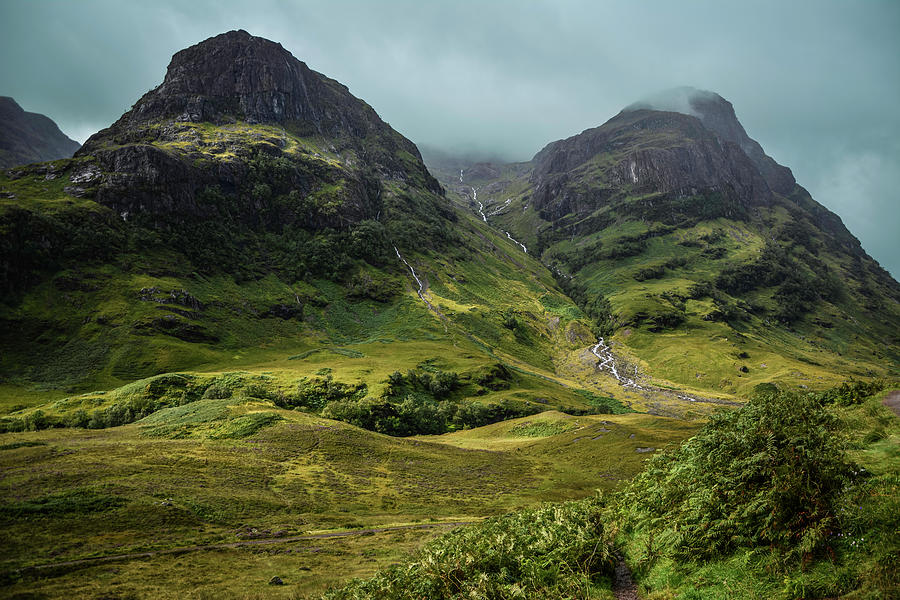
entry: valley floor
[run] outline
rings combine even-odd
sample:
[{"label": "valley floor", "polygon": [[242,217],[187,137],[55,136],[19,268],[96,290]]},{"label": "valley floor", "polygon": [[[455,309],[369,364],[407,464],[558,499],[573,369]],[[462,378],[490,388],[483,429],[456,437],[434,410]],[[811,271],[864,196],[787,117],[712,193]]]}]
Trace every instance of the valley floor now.
[{"label": "valley floor", "polygon": [[[445,435],[393,438],[295,411],[278,411],[283,420],[241,440],[150,438],[141,424],[98,430],[55,429],[2,435],[0,457],[3,529],[8,540],[0,554],[6,597],[128,597],[149,598],[280,597],[319,592],[352,578],[370,575],[459,522],[467,522],[544,502],[583,498],[633,476],[652,452],[692,435],[697,425],[643,414],[572,416],[554,411]],[[133,557],[108,561],[79,561],[136,553]],[[277,575],[286,586],[267,585]]]}]

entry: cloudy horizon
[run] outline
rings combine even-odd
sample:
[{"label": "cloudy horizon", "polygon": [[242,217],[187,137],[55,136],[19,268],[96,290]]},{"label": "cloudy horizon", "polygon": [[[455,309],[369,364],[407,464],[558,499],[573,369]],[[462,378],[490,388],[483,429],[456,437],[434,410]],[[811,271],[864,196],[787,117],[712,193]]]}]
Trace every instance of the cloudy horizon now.
[{"label": "cloudy horizon", "polygon": [[0,45],[5,59],[0,65],[0,95],[12,96],[25,110],[48,115],[69,136],[80,141],[119,118],[142,94],[160,84],[172,53],[214,35],[235,28],[277,41],[310,67],[344,83],[394,127],[420,146],[525,161],[547,143],[604,123],[624,107],[664,89],[685,85],[717,92],[732,103],[746,131],[778,162],[790,168],[816,200],[838,214],[876,260],[896,277],[900,274],[900,190],[900,39],[900,3],[887,1],[715,2],[703,0],[680,2],[495,1],[491,2],[337,1],[327,4],[278,0],[127,3],[110,0],[87,0],[76,3],[5,1],[0,6]]}]

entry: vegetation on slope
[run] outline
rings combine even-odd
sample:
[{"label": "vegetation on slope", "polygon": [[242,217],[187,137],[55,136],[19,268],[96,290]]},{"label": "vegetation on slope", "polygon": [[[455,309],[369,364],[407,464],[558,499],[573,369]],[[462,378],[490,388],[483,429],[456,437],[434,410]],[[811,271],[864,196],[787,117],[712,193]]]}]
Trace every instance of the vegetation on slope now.
[{"label": "vegetation on slope", "polygon": [[[400,559],[402,549],[414,549],[434,534],[427,531],[388,532],[337,539],[278,541],[302,534],[390,525],[475,520],[545,503],[583,498],[631,478],[642,466],[641,448],[662,446],[692,434],[696,425],[642,414],[577,416],[551,412],[444,435],[397,439],[293,410],[284,410],[238,391],[228,398],[207,398],[159,410],[136,424],[96,430],[66,428],[2,434],[0,461],[5,477],[0,488],[1,524],[10,541],[0,552],[0,569],[10,594],[27,593],[93,598],[101,593],[156,598],[272,596],[319,592],[352,576],[365,576]],[[194,549],[189,555],[165,554],[111,564],[62,565],[50,570],[30,571],[29,567],[91,557],[258,540],[267,541],[262,547]],[[519,434],[534,422],[561,423],[558,433],[539,438]],[[274,574],[288,583],[281,589],[266,586]],[[577,522],[557,528],[583,529]]]},{"label": "vegetation on slope", "polygon": [[781,597],[786,598],[886,598],[900,592],[898,530],[898,475],[900,471],[896,449],[900,434],[899,420],[884,407],[872,384],[850,384],[823,394],[760,393],[741,410],[714,418],[701,432],[674,452],[652,458],[645,471],[617,495],[614,514],[620,526],[619,536],[644,588],[655,598],[686,595],[699,598],[719,598],[726,589],[729,598]]},{"label": "vegetation on slope", "polygon": [[357,581],[323,596],[326,600],[349,600],[365,598],[396,599],[530,598],[534,599],[609,598],[609,585],[615,562],[613,546],[601,520],[601,506],[595,498],[587,501],[545,506],[493,518],[477,525],[457,530],[430,543],[408,562],[388,569],[367,580]]},{"label": "vegetation on slope", "polygon": [[[900,550],[896,535],[900,526],[898,501],[900,421],[880,402],[885,384],[851,382],[822,394],[793,394],[765,387],[740,410],[715,415],[703,429],[676,449],[652,457],[643,472],[618,492],[556,508],[566,528],[592,524],[596,546],[610,562],[614,549],[608,542],[613,535],[625,552],[648,598],[746,599],[761,598],[888,598],[900,592]],[[399,590],[420,580],[434,598],[453,598],[467,590],[505,589],[510,571],[501,571],[503,540],[529,539],[543,524],[540,515],[527,514],[525,520],[516,515],[433,542],[423,553],[365,582],[356,582],[327,597],[346,598],[406,597]],[[522,577],[515,592],[526,597],[553,596],[559,589],[574,597],[604,597],[602,591],[585,583],[591,580],[608,591],[609,561],[577,572],[566,572],[563,581],[553,578],[549,590],[534,584],[532,578]],[[551,559],[570,548],[564,539],[553,545],[532,544],[518,551],[522,564],[553,564]],[[456,547],[460,538],[496,562],[471,558]],[[505,524],[499,539],[494,526]]]},{"label": "vegetation on slope", "polygon": [[645,371],[644,381],[693,387],[711,393],[749,396],[755,385],[767,382],[822,389],[847,377],[897,376],[900,361],[896,332],[900,322],[900,286],[863,251],[836,215],[819,205],[779,166],[786,179],[770,189],[764,178],[771,175],[736,148],[723,145],[696,118],[667,112],[625,111],[603,126],[551,144],[528,163],[508,165],[453,163],[435,158],[435,172],[460,205],[476,213],[475,193],[489,222],[523,243],[553,271],[559,284],[625,360]]}]

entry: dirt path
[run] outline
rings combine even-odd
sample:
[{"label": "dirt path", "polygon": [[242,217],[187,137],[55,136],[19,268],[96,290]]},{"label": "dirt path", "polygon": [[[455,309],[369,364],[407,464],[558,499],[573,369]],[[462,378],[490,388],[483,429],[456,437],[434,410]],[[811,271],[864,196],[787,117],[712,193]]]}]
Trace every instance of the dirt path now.
[{"label": "dirt path", "polygon": [[387,527],[360,529],[338,532],[314,534],[287,537],[258,539],[227,543],[192,546],[115,555],[111,555],[52,563],[22,568],[14,572],[21,574],[57,568],[89,565],[144,558],[150,558],[162,555],[182,554],[198,551],[236,548],[241,547],[288,543],[307,540],[328,539],[405,530],[428,529],[442,527],[452,527],[468,525],[475,521],[466,521],[393,526]]},{"label": "dirt path", "polygon": [[637,588],[632,579],[630,570],[622,557],[619,556],[614,575],[613,590],[616,600],[638,600]]},{"label": "dirt path", "polygon": [[900,418],[900,390],[895,390],[886,395],[882,403],[889,408]]}]

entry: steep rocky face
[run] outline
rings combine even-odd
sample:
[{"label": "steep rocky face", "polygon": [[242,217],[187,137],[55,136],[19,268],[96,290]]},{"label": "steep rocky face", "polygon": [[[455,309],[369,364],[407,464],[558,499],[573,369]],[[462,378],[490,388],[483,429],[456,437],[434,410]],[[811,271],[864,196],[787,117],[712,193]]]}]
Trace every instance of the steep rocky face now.
[{"label": "steep rocky face", "polygon": [[66,136],[50,118],[37,113],[26,112],[11,97],[0,97],[0,168],[5,168],[32,163],[71,157],[81,145]]},{"label": "steep rocky face", "polygon": [[736,142],[717,135],[696,117],[677,113],[640,109],[624,111],[603,125],[567,139],[551,143],[534,157],[531,180],[535,187],[534,205],[551,219],[570,213],[587,214],[616,198],[654,194],[666,197],[680,197],[715,193],[746,207],[771,204],[772,191],[753,161]]},{"label": "steep rocky face", "polygon": [[[220,204],[202,201],[205,190],[240,198],[232,215],[247,224],[266,220],[276,227],[301,221],[309,227],[343,227],[380,214],[382,182],[395,182],[440,195],[441,188],[425,169],[416,146],[381,120],[370,106],[351,95],[345,86],[309,69],[277,43],[237,30],[213,37],[174,55],[162,84],[145,95],[113,125],[91,137],[78,154],[81,163],[74,169],[72,195],[92,197],[126,219],[145,214],[168,216],[178,214],[207,219],[219,214]],[[328,195],[329,210],[300,216],[284,203],[274,206],[271,198],[291,191],[304,197],[317,192]],[[260,169],[277,169],[278,175],[267,182]]]},{"label": "steep rocky face", "polygon": [[[288,124],[299,134],[317,134],[332,137],[348,136],[364,138],[371,134],[399,138],[371,107],[351,95],[345,86],[310,69],[279,44],[240,30],[220,34],[179,52],[173,56],[162,84],[146,94],[106,132],[99,134],[100,138],[145,124],[168,120],[191,122],[225,123],[240,120],[250,123],[273,123]],[[396,139],[408,151],[415,147],[406,139]]]},{"label": "steep rocky face", "polygon": [[772,190],[785,195],[792,192],[796,182],[789,168],[780,165],[765,153],[759,143],[748,136],[741,123],[737,118],[732,104],[717,94],[698,90],[693,90],[697,93],[690,95],[690,106],[698,115],[704,125],[724,140],[737,144],[758,168]]}]

